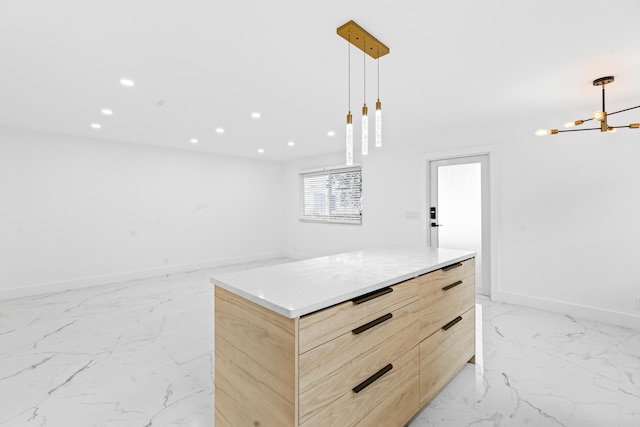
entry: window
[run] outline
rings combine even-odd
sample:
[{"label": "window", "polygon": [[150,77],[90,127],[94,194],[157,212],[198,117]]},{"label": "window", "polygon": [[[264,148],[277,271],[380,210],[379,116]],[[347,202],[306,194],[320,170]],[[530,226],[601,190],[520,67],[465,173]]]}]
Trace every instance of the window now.
[{"label": "window", "polygon": [[362,224],[362,175],[360,166],[352,166],[348,167],[336,167],[310,171],[300,172],[300,220],[307,221],[358,224]]}]

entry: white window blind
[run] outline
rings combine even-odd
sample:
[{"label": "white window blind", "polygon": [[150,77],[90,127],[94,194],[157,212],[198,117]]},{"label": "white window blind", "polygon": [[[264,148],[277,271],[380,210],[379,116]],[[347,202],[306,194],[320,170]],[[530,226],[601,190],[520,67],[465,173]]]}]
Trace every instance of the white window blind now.
[{"label": "white window blind", "polygon": [[312,171],[305,171],[300,173],[300,219],[304,221],[311,221],[356,224],[362,224],[362,175],[360,166],[349,166],[351,167],[328,168]]}]

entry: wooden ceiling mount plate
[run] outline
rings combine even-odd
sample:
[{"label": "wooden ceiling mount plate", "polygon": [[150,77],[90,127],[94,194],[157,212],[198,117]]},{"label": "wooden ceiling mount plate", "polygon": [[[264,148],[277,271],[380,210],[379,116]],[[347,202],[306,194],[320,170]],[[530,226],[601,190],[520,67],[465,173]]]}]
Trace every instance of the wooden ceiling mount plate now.
[{"label": "wooden ceiling mount plate", "polygon": [[355,22],[352,20],[337,28],[337,34],[373,58],[377,59],[389,53],[390,49],[372,35],[365,30]]}]

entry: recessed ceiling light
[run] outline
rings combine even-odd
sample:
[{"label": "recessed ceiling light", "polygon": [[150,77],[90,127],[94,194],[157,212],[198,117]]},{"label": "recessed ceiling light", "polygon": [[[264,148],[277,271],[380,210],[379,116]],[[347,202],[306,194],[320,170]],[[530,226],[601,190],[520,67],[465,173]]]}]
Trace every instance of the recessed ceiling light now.
[{"label": "recessed ceiling light", "polygon": [[260,152],[260,154],[264,153],[265,150],[261,148],[257,150],[259,154]]},{"label": "recessed ceiling light", "polygon": [[215,129],[216,133],[220,134],[224,133],[224,129],[220,127],[219,127]]},{"label": "recessed ceiling light", "polygon": [[135,84],[132,80],[125,78],[124,78],[120,80],[121,85],[128,87],[131,87],[135,85]]},{"label": "recessed ceiling light", "polygon": [[333,131],[328,131],[327,134],[330,138],[331,137],[335,136],[335,132]]},{"label": "recessed ceiling light", "polygon": [[255,119],[259,119],[261,116],[262,115],[258,112],[253,112],[251,115],[251,117]]},{"label": "recessed ceiling light", "polygon": [[105,115],[109,116],[113,114],[113,111],[109,109],[102,109],[101,111],[103,115]]},{"label": "recessed ceiling light", "polygon": [[190,139],[190,142],[194,144],[196,144],[200,141],[197,140],[199,139],[194,138]]},{"label": "recessed ceiling light", "polygon": [[101,127],[101,125],[97,123],[93,123],[92,122],[91,127],[95,129],[100,129]]},{"label": "recessed ceiling light", "polygon": [[295,145],[295,142],[294,141],[290,141],[286,144],[291,147]]}]

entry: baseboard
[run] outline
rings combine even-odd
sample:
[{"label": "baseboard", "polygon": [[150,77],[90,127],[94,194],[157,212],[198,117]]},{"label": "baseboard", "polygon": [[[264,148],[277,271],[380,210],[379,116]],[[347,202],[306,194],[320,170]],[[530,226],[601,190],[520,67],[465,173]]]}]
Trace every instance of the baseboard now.
[{"label": "baseboard", "polygon": [[493,293],[491,300],[525,306],[568,315],[580,319],[586,319],[620,326],[637,330],[640,330],[640,315],[615,311],[596,307],[588,306],[572,303],[510,292],[501,292]]},{"label": "baseboard", "polygon": [[284,256],[281,252],[267,252],[243,256],[220,258],[203,262],[168,266],[158,268],[132,271],[128,272],[70,280],[35,284],[21,287],[17,287],[5,289],[0,289],[0,301],[24,297],[61,292],[77,289],[104,285],[133,280],[137,280],[178,273],[208,269],[228,265],[259,261]]}]

